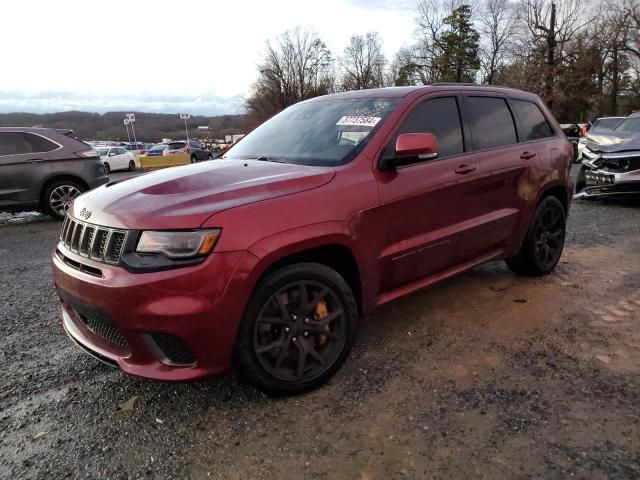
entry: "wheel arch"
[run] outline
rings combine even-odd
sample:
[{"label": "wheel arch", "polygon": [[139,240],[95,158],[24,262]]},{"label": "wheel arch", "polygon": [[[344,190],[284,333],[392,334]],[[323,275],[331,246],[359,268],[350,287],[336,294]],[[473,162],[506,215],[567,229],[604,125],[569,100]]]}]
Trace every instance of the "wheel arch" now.
[{"label": "wheel arch", "polygon": [[266,239],[250,248],[249,251],[259,259],[251,289],[253,291],[260,281],[273,272],[285,266],[303,262],[319,263],[333,269],[343,277],[352,290],[357,300],[359,311],[362,312],[363,306],[363,275],[356,251],[349,237],[339,234],[328,234],[326,235],[310,237],[291,244],[284,244],[279,248],[273,248],[274,238]]},{"label": "wheel arch", "polygon": [[569,210],[570,202],[570,193],[566,186],[562,184],[557,183],[548,186],[543,189],[536,203],[536,206],[540,204],[546,197],[553,196],[557,198],[561,203],[565,211],[565,215],[567,215]]}]

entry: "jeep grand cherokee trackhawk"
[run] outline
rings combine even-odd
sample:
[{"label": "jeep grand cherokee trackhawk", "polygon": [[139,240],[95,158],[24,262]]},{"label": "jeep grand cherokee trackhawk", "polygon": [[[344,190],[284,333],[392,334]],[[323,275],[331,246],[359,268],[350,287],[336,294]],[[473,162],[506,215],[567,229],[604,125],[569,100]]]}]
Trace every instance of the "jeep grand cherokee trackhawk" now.
[{"label": "jeep grand cherokee trackhawk", "polygon": [[504,259],[517,274],[542,275],[553,270],[563,250],[566,218],[572,191],[569,175],[572,148],[555,120],[537,96],[511,89],[443,84],[350,92],[310,99],[288,108],[249,134],[220,160],[164,170],[102,186],[77,198],[63,223],[60,240],[52,256],[55,283],[61,299],[63,325],[70,337],[89,353],[134,375],[161,380],[190,380],[222,372],[233,362],[244,378],[264,392],[279,395],[301,393],[325,383],[341,366],[353,345],[358,319],[379,305],[490,260]]}]

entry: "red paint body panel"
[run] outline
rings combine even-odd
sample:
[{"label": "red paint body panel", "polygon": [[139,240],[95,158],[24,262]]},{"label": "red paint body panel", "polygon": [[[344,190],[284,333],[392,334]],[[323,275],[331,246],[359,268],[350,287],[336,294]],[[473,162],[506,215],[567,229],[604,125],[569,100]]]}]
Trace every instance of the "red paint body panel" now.
[{"label": "red paint body panel", "polygon": [[[70,215],[76,218],[85,207],[92,212],[90,223],[124,229],[172,229],[221,228],[222,232],[213,253],[198,265],[153,273],[130,273],[123,268],[90,261],[58,246],[69,258],[104,271],[102,279],[75,270],[53,255],[54,280],[63,298],[68,297],[89,305],[110,318],[123,333],[131,347],[129,353],[117,349],[82,327],[65,301],[62,305],[65,326],[75,340],[134,375],[166,380],[186,380],[219,373],[229,365],[240,320],[255,285],[270,266],[285,257],[326,245],[339,245],[350,251],[358,268],[362,312],[366,314],[376,306],[481,263],[512,255],[519,249],[538,201],[550,188],[561,187],[568,207],[572,188],[569,178],[570,145],[554,119],[536,96],[514,90],[445,86],[376,90],[321,97],[310,102],[325,102],[333,98],[400,97],[401,101],[354,160],[339,167],[302,166],[262,161],[220,160],[160,171],[96,189],[78,198]],[[435,95],[461,95],[469,93],[492,94],[533,101],[544,111],[556,135],[546,139],[427,161],[391,172],[378,169],[378,161],[397,127],[416,104]],[[189,367],[168,366],[145,344],[144,332],[166,332],[183,339],[198,360]]]}]

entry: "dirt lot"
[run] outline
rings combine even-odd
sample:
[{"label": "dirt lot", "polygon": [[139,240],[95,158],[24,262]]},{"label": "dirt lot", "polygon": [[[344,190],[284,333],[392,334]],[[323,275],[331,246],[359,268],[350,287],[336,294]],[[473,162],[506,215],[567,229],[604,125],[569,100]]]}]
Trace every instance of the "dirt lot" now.
[{"label": "dirt lot", "polygon": [[[0,478],[216,478],[227,479],[294,478],[317,479],[489,478],[628,479],[640,477],[640,205],[575,201],[570,220],[568,244],[556,273],[538,280],[516,278],[500,263],[487,265],[385,307],[362,321],[356,349],[342,371],[322,390],[297,398],[273,400],[242,386],[232,374],[216,380],[192,384],[165,384],[135,379],[108,368],[76,349],[62,331],[47,257],[60,225],[49,221],[0,227],[0,360],[4,365],[0,395]],[[118,405],[137,396],[133,411],[117,412]]]}]

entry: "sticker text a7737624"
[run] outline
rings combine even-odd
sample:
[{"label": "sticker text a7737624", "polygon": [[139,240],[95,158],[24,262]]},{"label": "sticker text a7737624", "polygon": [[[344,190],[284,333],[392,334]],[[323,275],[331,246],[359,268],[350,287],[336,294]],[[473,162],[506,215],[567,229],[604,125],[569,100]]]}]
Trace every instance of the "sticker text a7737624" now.
[{"label": "sticker text a7737624", "polygon": [[359,126],[374,127],[381,119],[381,117],[369,116],[342,116],[335,125],[340,126]]}]

